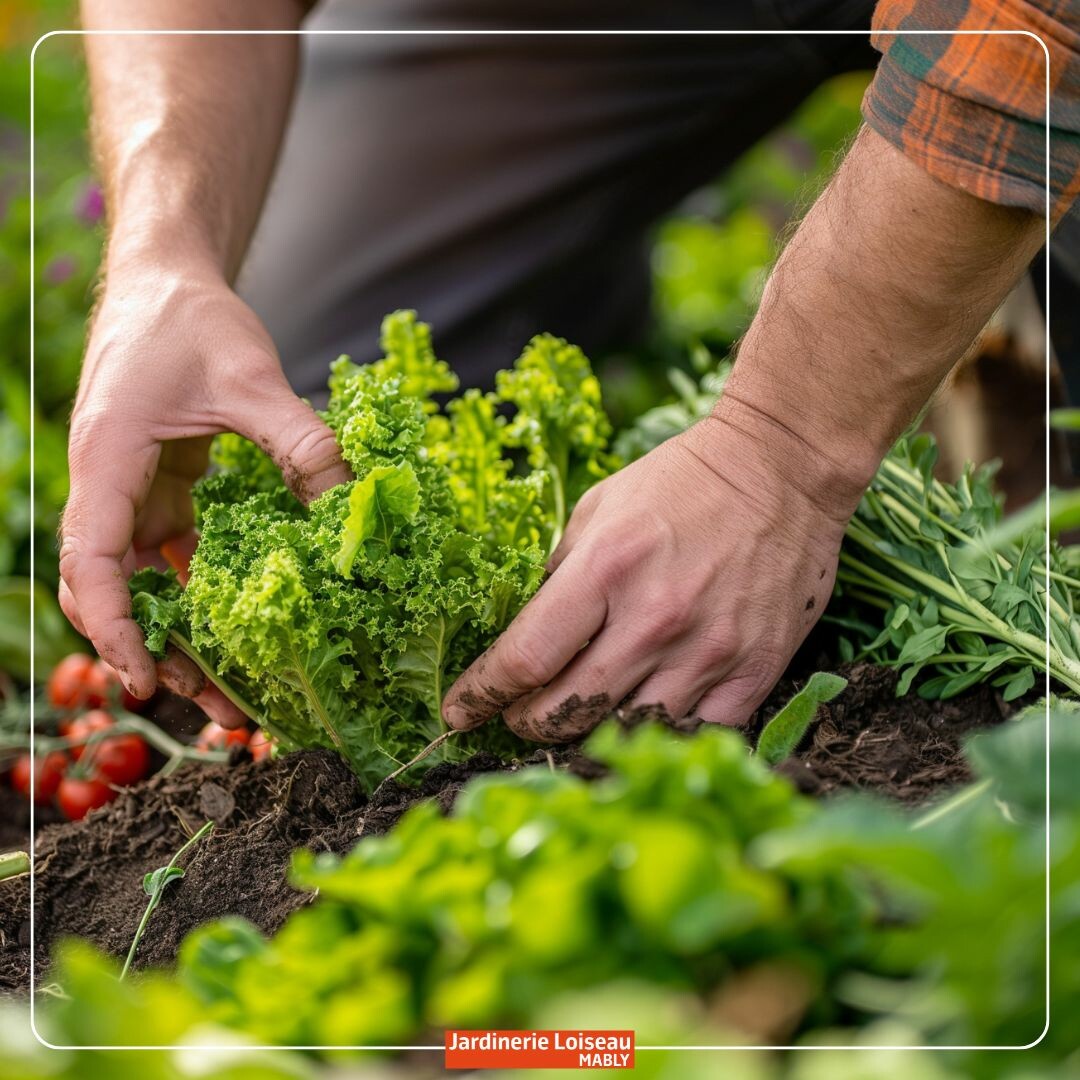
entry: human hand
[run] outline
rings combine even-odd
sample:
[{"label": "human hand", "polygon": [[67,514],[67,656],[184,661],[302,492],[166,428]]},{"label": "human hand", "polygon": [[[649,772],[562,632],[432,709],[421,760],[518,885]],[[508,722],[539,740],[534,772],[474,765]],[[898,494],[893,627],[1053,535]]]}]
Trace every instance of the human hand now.
[{"label": "human hand", "polygon": [[509,727],[525,739],[562,742],[580,737],[629,695],[637,705],[660,705],[675,719],[690,715],[718,723],[743,724],[764,699],[830,598],[844,526],[859,500],[860,485],[811,482],[819,468],[808,460],[812,450],[789,432],[732,399],[712,417],[597,485],[582,498],[550,563],[551,576],[502,636],[457,681],[444,700],[444,717],[451,728],[471,729],[500,711]]},{"label": "human hand", "polygon": [[[110,274],[92,325],[71,423],[69,444],[70,494],[62,517],[60,557],[60,602],[69,619],[118,673],[126,688],[138,698],[149,697],[160,676],[131,612],[126,580],[138,565],[156,561],[161,545],[170,542],[189,552],[193,545],[190,485],[205,470],[210,436],[232,430],[256,442],[276,461],[292,491],[305,502],[350,477],[330,429],[289,388],[270,337],[256,317],[215,271],[190,264],[175,267],[162,262],[131,262]],[[194,698],[204,691],[204,680],[189,662],[175,657],[161,668],[162,681]],[[213,718],[226,723],[239,722],[223,705]],[[209,693],[210,711],[215,712],[216,697]]]}]

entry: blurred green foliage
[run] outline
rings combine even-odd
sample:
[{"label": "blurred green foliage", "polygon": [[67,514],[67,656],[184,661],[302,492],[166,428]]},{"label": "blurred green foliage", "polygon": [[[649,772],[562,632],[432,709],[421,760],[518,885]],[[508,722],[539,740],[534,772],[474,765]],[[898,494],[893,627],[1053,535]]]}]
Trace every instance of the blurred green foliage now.
[{"label": "blurred green foliage", "polygon": [[[59,507],[66,493],[66,419],[76,384],[85,325],[101,244],[101,201],[87,164],[83,78],[77,38],[52,38],[36,52],[35,264],[30,263],[31,232],[29,103],[30,47],[34,32],[53,24],[50,12],[65,26],[70,4],[50,3],[36,8],[16,6],[16,37],[4,44],[0,85],[0,366],[0,574],[28,572],[30,534],[37,535],[40,578],[56,581],[51,557]],[[35,477],[39,499],[33,521],[28,508],[30,414],[35,418]],[[30,395],[31,286],[36,304],[33,328],[36,359],[33,400]]]},{"label": "blurred green foliage", "polygon": [[211,925],[191,935],[180,951],[180,980],[201,999],[210,1018],[270,1041],[357,1044],[406,1041],[417,1031],[447,1027],[528,1026],[537,1007],[564,992],[628,979],[702,997],[750,965],[770,962],[813,989],[804,1002],[808,1018],[837,1021],[832,988],[839,973],[860,957],[872,928],[875,904],[841,866],[764,870],[749,853],[756,838],[804,822],[813,806],[749,756],[738,733],[712,727],[689,739],[652,723],[625,734],[612,722],[596,731],[587,743],[588,755],[613,769],[610,777],[592,782],[545,768],[475,779],[462,793],[449,818],[430,802],[414,807],[389,834],[362,842],[346,858],[298,852],[292,881],[319,896],[268,942],[238,919]]},{"label": "blurred green foliage", "polygon": [[827,181],[841,153],[860,123],[860,102],[868,81],[867,73],[857,72],[831,79],[812,95],[780,129],[752,148],[717,183],[695,194],[679,211],[659,227],[653,255],[657,336],[682,345],[701,343],[723,354],[746,328],[758,302],[767,273],[776,252],[777,240],[794,217],[807,208]]},{"label": "blurred green foliage", "polygon": [[[58,578],[56,540],[59,513],[67,493],[66,439],[67,419],[76,385],[84,333],[101,246],[101,197],[87,163],[83,69],[78,38],[55,37],[41,44],[35,58],[34,234],[36,259],[31,267],[30,128],[30,72],[33,41],[47,30],[72,25],[74,5],[68,0],[6,4],[0,46],[0,617],[6,624],[0,639],[0,669],[24,681],[28,676],[30,650],[24,618],[32,590],[38,615],[33,650],[43,674],[75,641],[54,600]],[[31,375],[31,290],[35,301],[33,320],[35,364]],[[36,585],[30,585],[32,542]],[[36,495],[31,506],[31,473]]]},{"label": "blurred green foliage", "polygon": [[[56,995],[40,997],[40,1030],[60,1044],[307,1042],[427,1041],[443,1026],[634,1027],[640,1043],[737,1045],[792,1039],[799,1045],[1025,1045],[1042,1034],[1046,977],[1045,709],[1040,705],[969,743],[975,783],[922,818],[862,795],[813,803],[747,755],[736,734],[709,726],[690,738],[650,724],[624,734],[612,723],[595,732],[587,750],[612,771],[591,784],[544,767],[471,780],[448,818],[429,805],[416,806],[388,835],[366,840],[346,857],[300,855],[295,880],[319,894],[269,940],[242,920],[226,919],[197,930],[183,945],[177,974],[155,972],[118,984],[115,962],[72,942],[54,972]],[[1080,913],[1074,887],[1080,876],[1080,790],[1068,781],[1080,770],[1080,728],[1073,704],[1051,705],[1052,743],[1050,984],[1055,1019],[1045,1039],[1027,1052],[887,1055],[870,1051],[732,1057],[733,1077],[818,1077],[1034,1078],[1075,1076],[1076,1050],[1070,1019],[1080,1007]],[[76,1053],[56,1060],[27,1045],[14,1058],[16,1076],[85,1076],[79,1065],[112,1060]],[[641,1052],[639,1066],[648,1076],[697,1076],[709,1057]],[[144,1076],[179,1076],[178,1051],[144,1058]],[[263,1058],[271,1076],[310,1066],[284,1053]],[[200,859],[188,872],[212,872],[212,864]],[[0,1026],[14,1023],[15,1009],[0,1013]],[[347,1054],[325,1054],[340,1066]]]}]

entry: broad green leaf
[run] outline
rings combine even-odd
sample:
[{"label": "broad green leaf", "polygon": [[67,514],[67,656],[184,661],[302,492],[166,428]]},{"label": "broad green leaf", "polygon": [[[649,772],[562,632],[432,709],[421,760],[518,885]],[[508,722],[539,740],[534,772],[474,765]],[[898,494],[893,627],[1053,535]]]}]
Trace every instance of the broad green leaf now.
[{"label": "broad green leaf", "polygon": [[993,782],[997,796],[1015,810],[1039,821],[1045,811],[1047,792],[1047,728],[1050,733],[1050,779],[1049,792],[1052,808],[1074,819],[1078,803],[1076,780],[1080,767],[1080,705],[1065,699],[1052,698],[1030,706],[998,727],[972,735],[966,742],[965,752],[971,761],[976,774]]},{"label": "broad green leaf", "polygon": [[395,687],[410,690],[426,706],[430,719],[438,726],[440,722],[442,697],[447,688],[443,683],[447,660],[454,637],[465,621],[464,612],[452,618],[444,613],[432,618],[423,629],[405,636],[402,641],[399,652],[393,659],[391,667],[395,680]]},{"label": "broad green leaf", "polygon": [[347,516],[344,521],[340,547],[335,560],[335,566],[339,573],[347,577],[351,574],[357,553],[366,540],[376,540],[387,552],[391,551],[394,531],[401,523],[411,524],[419,513],[421,500],[419,483],[415,472],[409,462],[397,465],[376,467],[355,483],[349,496]]},{"label": "broad green leaf", "polygon": [[991,604],[996,613],[1006,616],[1016,608],[1034,602],[1033,596],[1027,591],[1010,582],[1002,581],[995,586],[991,595]]},{"label": "broad green leaf", "polygon": [[178,866],[163,866],[145,874],[143,881],[143,890],[150,897],[158,896],[171,881],[181,878],[185,875],[185,870]]},{"label": "broad green leaf", "polygon": [[919,696],[928,700],[946,700],[953,697],[983,680],[985,676],[980,666],[976,666],[970,670],[961,674],[941,674],[921,684],[918,689]]},{"label": "broad green leaf", "polygon": [[1005,681],[1002,696],[1005,701],[1012,701],[1022,696],[1034,687],[1035,681],[1035,673],[1033,668],[1026,667]]},{"label": "broad green leaf", "polygon": [[921,663],[943,650],[948,632],[948,627],[939,625],[929,627],[916,633],[905,642],[897,659],[897,664]]},{"label": "broad green leaf", "polygon": [[919,525],[919,530],[921,535],[931,540],[940,541],[945,539],[945,531],[935,522],[928,519],[921,519]]},{"label": "broad green leaf", "polygon": [[909,693],[914,681],[919,675],[923,669],[922,664],[913,664],[903,670],[897,684],[896,692],[896,696],[902,697]]},{"label": "broad green leaf", "polygon": [[971,632],[963,631],[953,635],[952,641],[955,648],[974,657],[984,657],[988,655],[988,646],[983,638]]},{"label": "broad green leaf", "polygon": [[235,978],[245,963],[265,954],[269,945],[259,930],[247,920],[234,916],[228,916],[213,923],[197,928],[187,936],[181,946],[178,960],[184,984],[194,990],[206,1005],[236,997]]}]

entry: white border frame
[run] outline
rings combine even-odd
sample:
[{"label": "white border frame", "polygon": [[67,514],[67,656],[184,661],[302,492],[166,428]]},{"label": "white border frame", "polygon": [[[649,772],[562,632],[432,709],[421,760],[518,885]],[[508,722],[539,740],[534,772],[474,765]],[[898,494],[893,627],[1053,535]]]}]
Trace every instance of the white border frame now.
[{"label": "white border frame", "polygon": [[[297,30],[52,30],[37,38],[30,56],[30,401],[35,399],[35,212],[35,64],[38,48],[52,37],[123,36],[432,36],[655,36],[869,36],[870,30],[500,30],[496,29],[354,30]],[[636,1045],[635,1052],[664,1051],[995,1051],[1025,1051],[1040,1045],[1050,1030],[1051,903],[1050,874],[1050,703],[1046,708],[1045,805],[1045,1020],[1042,1032],[1030,1043],[1019,1045],[934,1045],[918,1046],[887,1044],[735,1045]],[[34,1037],[44,1048],[56,1050],[209,1051],[416,1051],[445,1052],[445,1044],[359,1045],[261,1045],[257,1044],[75,1045],[52,1044],[42,1036],[37,1027],[35,986],[35,775],[31,769],[30,828],[30,1027]],[[1051,232],[1050,149],[1051,57],[1044,39],[1029,30],[956,30],[883,30],[876,33],[915,36],[1027,36],[1040,44],[1046,58],[1046,107],[1045,162],[1046,207],[1045,314],[1046,414],[1050,412],[1049,247]],[[1047,617],[1045,693],[1050,696],[1050,573],[1047,559]],[[33,408],[30,415],[31,519],[35,511],[34,466],[35,442]],[[31,591],[30,637],[31,686],[36,685],[33,650],[35,607]],[[1050,489],[1050,427],[1046,428],[1045,491]],[[34,705],[31,696],[30,737],[32,746],[35,730]],[[1045,526],[1048,544],[1050,536],[1050,506],[1047,498]],[[31,536],[30,575],[34,576],[35,554]]]}]

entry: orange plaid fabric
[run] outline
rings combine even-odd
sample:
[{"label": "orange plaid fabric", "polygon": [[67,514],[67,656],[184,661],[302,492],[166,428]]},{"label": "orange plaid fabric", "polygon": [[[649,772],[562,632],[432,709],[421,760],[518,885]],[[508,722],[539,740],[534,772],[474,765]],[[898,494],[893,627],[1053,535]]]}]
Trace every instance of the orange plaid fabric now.
[{"label": "orange plaid fabric", "polygon": [[[1080,194],[1080,4],[1075,0],[879,0],[874,13],[872,42],[884,56],[862,105],[865,122],[940,180],[991,202],[1046,212],[1046,128],[1047,50],[1049,54],[1050,122],[1050,210],[1053,222],[1061,219]],[[988,34],[983,31],[1033,32],[1046,44],[1022,34]],[[947,31],[942,33],[898,33],[894,31]]]}]

